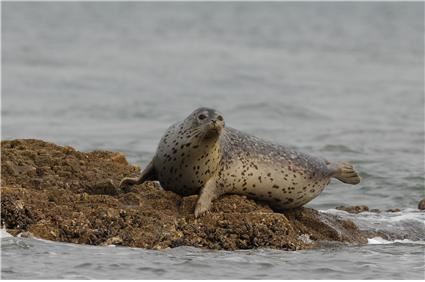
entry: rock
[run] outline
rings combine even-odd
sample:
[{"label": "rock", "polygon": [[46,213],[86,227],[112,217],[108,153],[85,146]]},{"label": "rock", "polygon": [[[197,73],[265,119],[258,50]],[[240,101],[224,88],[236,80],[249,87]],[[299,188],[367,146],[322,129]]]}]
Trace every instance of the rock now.
[{"label": "rock", "polygon": [[394,208],[386,210],[386,212],[398,212],[402,211],[398,208]]},{"label": "rock", "polygon": [[124,165],[128,165],[128,163],[126,159],[124,154],[120,153],[117,153],[111,156],[112,161],[113,161],[120,164]]},{"label": "rock", "polygon": [[121,237],[117,236],[115,237],[110,238],[103,244],[106,245],[122,245],[123,241],[123,239]]},{"label": "rock", "polygon": [[[345,211],[351,213],[357,214],[362,212],[369,211],[369,208],[367,206],[363,205],[358,205],[360,206],[352,206],[346,207],[344,206],[336,207],[336,209]],[[374,210],[375,213],[378,210]]]},{"label": "rock", "polygon": [[107,181],[104,181],[96,183],[92,186],[89,186],[85,189],[88,194],[111,195],[118,195],[120,191],[119,190],[112,182],[111,180]]},{"label": "rock", "polygon": [[[194,209],[198,195],[183,197],[172,192],[163,190],[156,182],[147,182],[142,185],[134,185],[130,191],[122,191],[114,186],[125,176],[135,176],[140,173],[138,167],[129,165],[121,153],[98,151],[83,153],[69,147],[63,147],[38,140],[27,140],[1,141],[2,194],[1,201],[2,221],[11,234],[33,234],[33,236],[50,240],[95,245],[117,245],[155,249],[162,249],[184,245],[212,249],[222,249],[231,250],[263,247],[287,250],[298,250],[318,247],[324,242],[334,242],[346,244],[367,244],[367,238],[353,222],[307,208],[301,208],[280,213],[275,212],[265,204],[237,195],[226,195],[214,201],[211,211],[199,219],[194,219]],[[368,210],[367,207],[350,209],[356,212]]]},{"label": "rock", "polygon": [[425,198],[421,200],[418,204],[418,209],[421,210],[425,210]]},{"label": "rock", "polygon": [[[63,147],[39,140],[29,139],[19,139],[21,140],[5,141],[1,141],[1,151],[2,155],[1,166],[2,175],[1,176],[2,186],[19,186],[28,189],[53,190],[60,188],[74,192],[79,193],[85,192],[90,193],[95,186],[110,180],[117,184],[125,176],[134,176],[140,173],[139,167],[128,165],[122,165],[122,160],[117,162],[117,153],[102,151],[96,151],[88,153],[79,152],[70,147]],[[105,186],[107,190],[112,187]]]},{"label": "rock", "polygon": [[[364,205],[358,205],[360,206],[355,206],[343,207],[345,206],[336,207],[336,209],[345,211],[350,213],[357,214],[363,212],[381,213],[382,211],[378,209],[368,209],[370,208]],[[399,212],[402,210],[398,208],[390,208],[392,209],[387,209],[386,212]]]},{"label": "rock", "polygon": [[20,233],[16,236],[18,237],[27,238],[34,238],[34,236],[31,232],[25,231]]}]

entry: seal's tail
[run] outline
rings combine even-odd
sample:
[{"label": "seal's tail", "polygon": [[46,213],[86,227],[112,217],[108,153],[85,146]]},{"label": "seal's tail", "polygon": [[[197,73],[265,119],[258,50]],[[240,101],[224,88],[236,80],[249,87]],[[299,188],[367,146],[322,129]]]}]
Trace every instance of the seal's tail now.
[{"label": "seal's tail", "polygon": [[361,178],[350,163],[343,162],[336,164],[333,168],[334,172],[332,176],[343,182],[349,184],[356,184],[360,183]]}]

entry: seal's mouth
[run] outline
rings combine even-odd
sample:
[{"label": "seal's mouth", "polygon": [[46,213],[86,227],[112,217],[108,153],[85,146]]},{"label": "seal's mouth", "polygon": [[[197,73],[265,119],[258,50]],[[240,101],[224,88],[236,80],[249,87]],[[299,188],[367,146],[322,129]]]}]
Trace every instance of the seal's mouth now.
[{"label": "seal's mouth", "polygon": [[222,127],[222,126],[217,123],[212,121],[212,123],[211,121],[208,125],[208,129],[211,130],[221,131]]},{"label": "seal's mouth", "polygon": [[212,121],[208,123],[205,129],[204,139],[209,139],[215,137],[217,137],[221,132],[223,128],[223,126],[219,124],[214,121]]}]

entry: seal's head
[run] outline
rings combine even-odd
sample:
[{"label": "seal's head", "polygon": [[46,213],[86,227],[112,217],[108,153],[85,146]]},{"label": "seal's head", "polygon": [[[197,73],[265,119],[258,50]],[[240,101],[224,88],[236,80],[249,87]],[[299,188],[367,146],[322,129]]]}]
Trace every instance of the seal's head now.
[{"label": "seal's head", "polygon": [[192,128],[196,128],[200,132],[200,136],[206,139],[215,138],[213,137],[218,137],[225,126],[224,118],[223,118],[222,114],[215,110],[208,108],[202,107],[197,109],[188,116],[187,120],[191,121]]}]

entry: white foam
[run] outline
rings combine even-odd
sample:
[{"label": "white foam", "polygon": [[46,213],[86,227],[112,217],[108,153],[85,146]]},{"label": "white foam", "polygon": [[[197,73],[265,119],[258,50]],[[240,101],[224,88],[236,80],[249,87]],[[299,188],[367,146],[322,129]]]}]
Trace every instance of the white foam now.
[{"label": "white foam", "polygon": [[380,237],[375,237],[373,238],[369,238],[368,240],[368,244],[372,245],[381,244],[392,244],[397,243],[412,244],[416,244],[425,245],[425,241],[415,241],[406,239],[400,240],[395,240],[391,241],[384,239]]},{"label": "white foam", "polygon": [[302,234],[297,237],[305,243],[309,244],[313,242],[310,237],[309,234]]},{"label": "white foam", "polygon": [[1,229],[0,234],[0,238],[14,237],[9,233],[7,232],[5,228],[1,228],[0,231]]}]

